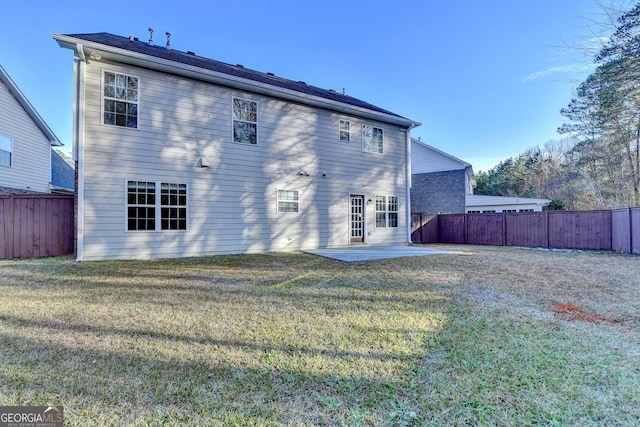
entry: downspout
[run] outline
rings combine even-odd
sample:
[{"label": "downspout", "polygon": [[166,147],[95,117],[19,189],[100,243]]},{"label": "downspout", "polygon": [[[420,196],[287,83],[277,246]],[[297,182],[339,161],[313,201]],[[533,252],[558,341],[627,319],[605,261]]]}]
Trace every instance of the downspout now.
[{"label": "downspout", "polygon": [[85,180],[84,163],[85,95],[86,59],[82,44],[78,43],[75,51],[74,60],[74,75],[73,138],[73,151],[72,155],[76,165],[77,181],[76,193],[77,201],[76,236],[76,261],[83,261],[84,215],[84,178]]},{"label": "downspout", "polygon": [[411,147],[411,137],[410,133],[412,129],[419,126],[419,124],[413,123],[405,130],[406,136],[406,147],[407,145],[406,154],[406,193],[407,207],[406,211],[407,219],[406,217],[407,225],[407,240],[408,244],[412,244],[411,233],[411,197],[412,177],[411,156],[412,152]]}]

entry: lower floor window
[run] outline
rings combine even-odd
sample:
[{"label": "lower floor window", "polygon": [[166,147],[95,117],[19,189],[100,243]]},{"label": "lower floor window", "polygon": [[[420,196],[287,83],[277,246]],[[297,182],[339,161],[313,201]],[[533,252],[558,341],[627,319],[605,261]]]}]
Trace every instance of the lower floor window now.
[{"label": "lower floor window", "polygon": [[187,220],[186,213],[186,184],[162,183],[161,188],[160,207],[161,205],[161,230],[186,230],[186,224]]},{"label": "lower floor window", "polygon": [[[143,181],[127,181],[127,231],[134,231],[182,230],[187,230],[187,184],[169,183],[162,183]],[[161,190],[158,198],[158,188]]]},{"label": "lower floor window", "polygon": [[376,196],[376,227],[398,227],[398,196]]}]

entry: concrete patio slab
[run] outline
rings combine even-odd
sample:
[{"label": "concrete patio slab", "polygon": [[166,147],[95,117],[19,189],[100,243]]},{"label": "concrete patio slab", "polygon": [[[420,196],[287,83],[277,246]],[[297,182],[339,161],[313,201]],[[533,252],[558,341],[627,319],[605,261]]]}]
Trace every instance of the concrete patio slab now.
[{"label": "concrete patio slab", "polygon": [[334,259],[346,262],[353,262],[404,257],[421,256],[439,254],[451,254],[455,253],[454,251],[440,250],[404,245],[380,246],[366,246],[354,246],[337,248],[310,250],[304,252]]}]

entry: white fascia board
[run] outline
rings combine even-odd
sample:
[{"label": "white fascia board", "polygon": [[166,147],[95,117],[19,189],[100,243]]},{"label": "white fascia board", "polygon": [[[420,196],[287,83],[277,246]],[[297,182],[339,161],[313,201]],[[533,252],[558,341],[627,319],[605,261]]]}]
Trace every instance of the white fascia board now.
[{"label": "white fascia board", "polygon": [[405,118],[375,111],[311,95],[280,87],[198,67],[110,46],[63,35],[53,34],[53,37],[61,47],[75,50],[78,43],[82,43],[86,56],[90,59],[90,51],[96,51],[104,59],[191,78],[198,80],[283,99],[330,110],[397,125],[405,129],[419,126],[421,123]]}]

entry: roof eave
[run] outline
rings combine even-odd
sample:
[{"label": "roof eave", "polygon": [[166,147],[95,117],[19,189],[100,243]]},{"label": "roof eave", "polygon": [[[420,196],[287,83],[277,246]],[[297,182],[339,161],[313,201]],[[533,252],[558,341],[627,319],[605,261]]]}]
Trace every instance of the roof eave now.
[{"label": "roof eave", "polygon": [[90,52],[96,50],[103,59],[166,72],[238,89],[275,97],[327,109],[345,114],[349,114],[397,125],[404,128],[410,129],[421,125],[421,123],[402,117],[375,111],[324,98],[239,77],[157,57],[69,36],[57,34],[52,35],[60,47],[76,50],[80,44],[83,48],[83,53],[90,59]]}]

